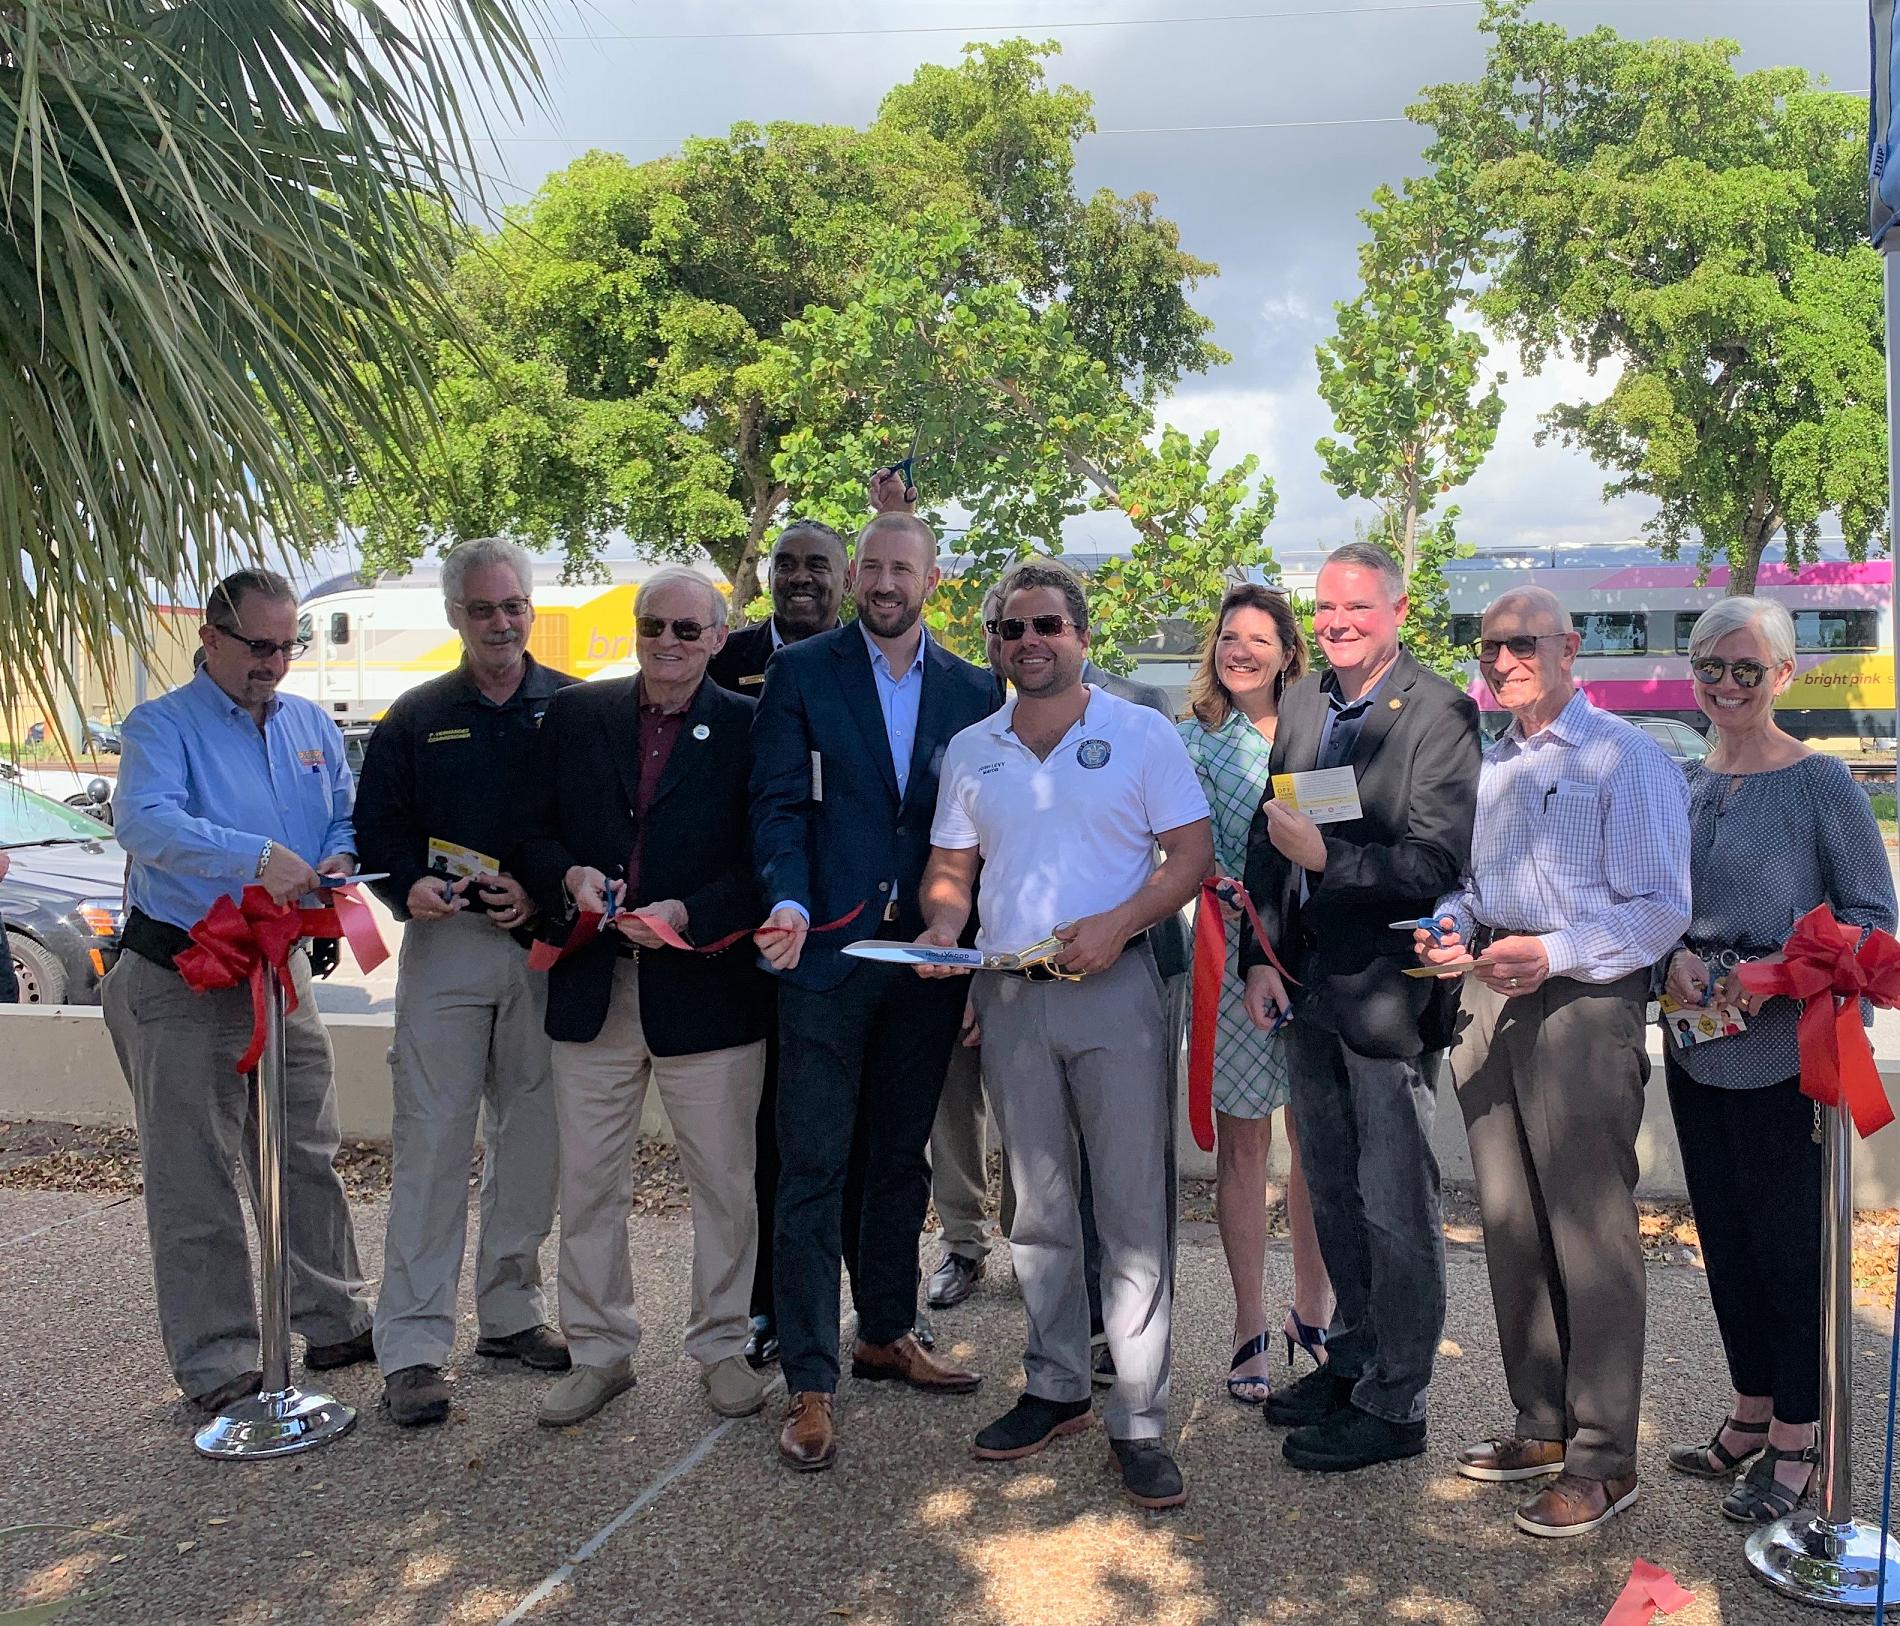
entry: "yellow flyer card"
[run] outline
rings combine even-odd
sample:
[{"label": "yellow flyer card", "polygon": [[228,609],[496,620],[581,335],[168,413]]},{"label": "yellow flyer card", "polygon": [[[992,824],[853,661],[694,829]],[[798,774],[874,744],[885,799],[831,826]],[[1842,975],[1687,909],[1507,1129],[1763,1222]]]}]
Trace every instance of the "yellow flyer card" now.
[{"label": "yellow flyer card", "polygon": [[1747,1025],[1738,1006],[1718,999],[1706,1004],[1681,1004],[1665,995],[1658,1002],[1665,1028],[1675,1045],[1684,1048],[1737,1035],[1745,1031]]},{"label": "yellow flyer card", "polygon": [[501,871],[500,861],[476,850],[438,838],[430,838],[427,845],[429,870],[459,878],[498,875]]},{"label": "yellow flyer card", "polygon": [[1363,816],[1354,771],[1350,766],[1272,776],[1273,798],[1304,814],[1318,824],[1356,819]]}]

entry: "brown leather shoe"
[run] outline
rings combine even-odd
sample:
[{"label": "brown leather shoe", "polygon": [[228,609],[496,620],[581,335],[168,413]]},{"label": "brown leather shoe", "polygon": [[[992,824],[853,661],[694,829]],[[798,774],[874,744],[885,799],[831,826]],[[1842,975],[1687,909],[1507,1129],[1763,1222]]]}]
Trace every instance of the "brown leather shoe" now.
[{"label": "brown leather shoe", "polygon": [[926,1392],[958,1394],[973,1392],[981,1382],[981,1375],[954,1367],[923,1347],[912,1333],[907,1333],[892,1343],[876,1346],[859,1339],[853,1346],[851,1371],[854,1378],[870,1381],[900,1381]]},{"label": "brown leather shoe", "polygon": [[1471,1480],[1490,1483],[1515,1482],[1557,1475],[1562,1473],[1565,1449],[1561,1442],[1506,1437],[1481,1441],[1464,1447],[1456,1457],[1456,1473]]},{"label": "brown leather shoe", "polygon": [[1515,1511],[1516,1527],[1534,1536],[1558,1539],[1585,1535],[1601,1527],[1636,1499],[1637,1481],[1635,1473],[1608,1481],[1565,1472]]},{"label": "brown leather shoe", "polygon": [[833,1424],[833,1395],[824,1392],[804,1391],[793,1395],[779,1438],[779,1450],[782,1460],[795,1471],[810,1472],[830,1469],[835,1463],[836,1445]]}]

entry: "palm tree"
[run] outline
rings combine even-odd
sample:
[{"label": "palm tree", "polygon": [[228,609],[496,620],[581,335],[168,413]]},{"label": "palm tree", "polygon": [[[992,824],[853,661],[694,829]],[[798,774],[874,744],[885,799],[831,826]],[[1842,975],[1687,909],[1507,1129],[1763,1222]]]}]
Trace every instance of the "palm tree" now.
[{"label": "palm tree", "polygon": [[468,97],[484,90],[511,107],[540,77],[517,0],[0,0],[0,539],[0,609],[0,718],[26,696],[49,706],[72,681],[69,650],[107,662],[115,623],[137,645],[145,634],[149,582],[202,585],[236,562],[314,544],[334,527],[318,486],[298,482],[314,464],[363,466],[377,452],[402,466],[433,431],[426,386],[433,347],[461,332],[441,285],[458,208],[479,193]]}]

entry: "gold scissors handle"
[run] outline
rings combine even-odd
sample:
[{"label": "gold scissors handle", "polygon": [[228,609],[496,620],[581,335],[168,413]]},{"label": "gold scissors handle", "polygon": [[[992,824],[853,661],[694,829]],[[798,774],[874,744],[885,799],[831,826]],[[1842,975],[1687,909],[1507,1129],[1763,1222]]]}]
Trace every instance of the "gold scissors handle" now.
[{"label": "gold scissors handle", "polygon": [[[1082,974],[1059,969],[1059,958],[1070,946],[1057,935],[1051,935],[1021,950],[987,957],[985,967],[1001,970],[1017,971],[1039,966],[1048,970],[1057,980],[1078,981],[1082,979]],[[1062,923],[1056,930],[1063,930],[1068,923]]]}]

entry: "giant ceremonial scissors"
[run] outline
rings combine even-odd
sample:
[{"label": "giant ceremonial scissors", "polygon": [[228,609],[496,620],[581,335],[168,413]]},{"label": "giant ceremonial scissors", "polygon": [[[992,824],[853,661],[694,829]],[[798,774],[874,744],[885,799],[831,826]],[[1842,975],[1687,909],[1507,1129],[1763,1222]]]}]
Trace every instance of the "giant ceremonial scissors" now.
[{"label": "giant ceremonial scissors", "polygon": [[1012,952],[994,952],[874,939],[860,940],[844,946],[841,952],[852,957],[917,966],[939,966],[971,971],[1019,972],[1038,968],[1060,980],[1080,980],[1081,975],[1060,968],[1059,958],[1071,945],[1054,934],[1021,950]]}]

